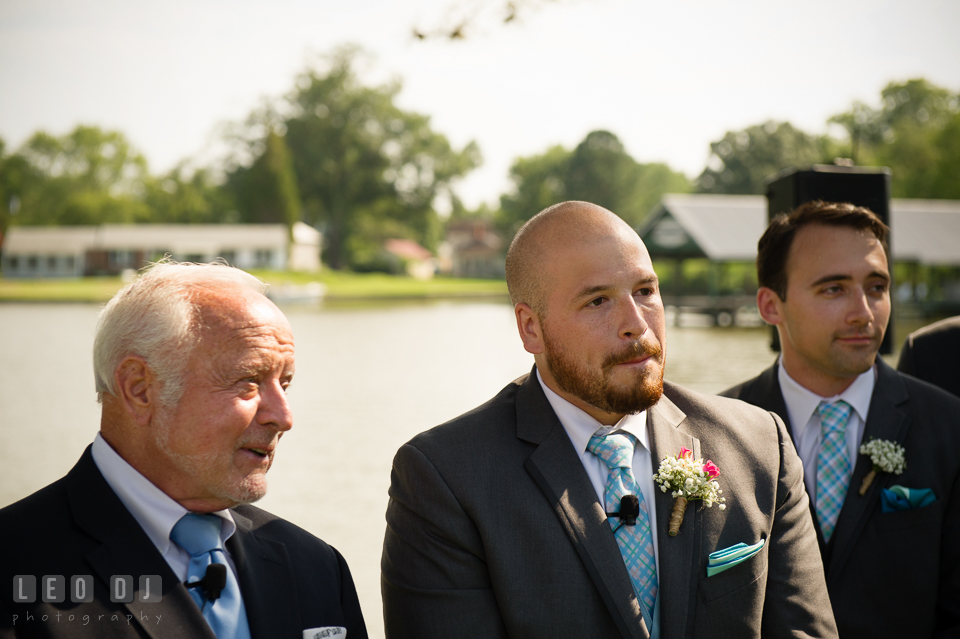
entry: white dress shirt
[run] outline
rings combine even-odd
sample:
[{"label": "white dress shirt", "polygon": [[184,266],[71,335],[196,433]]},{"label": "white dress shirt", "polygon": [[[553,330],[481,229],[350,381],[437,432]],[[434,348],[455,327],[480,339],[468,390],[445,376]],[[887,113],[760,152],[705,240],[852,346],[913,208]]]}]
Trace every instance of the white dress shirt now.
[{"label": "white dress shirt", "polygon": [[788,375],[780,357],[778,365],[778,379],[787,410],[797,451],[803,463],[805,486],[812,502],[816,505],[817,463],[821,441],[821,421],[817,408],[821,402],[830,403],[839,400],[845,400],[853,409],[845,431],[845,442],[852,470],[855,466],[876,378],[875,366],[857,377],[851,385],[841,393],[832,397],[823,397],[805,388]]},{"label": "white dress shirt", "polygon": [[654,504],[654,486],[651,457],[645,411],[635,415],[626,415],[616,425],[606,426],[601,424],[588,414],[563,398],[546,386],[538,369],[537,376],[547,398],[570,439],[595,490],[600,504],[605,506],[605,487],[610,471],[605,462],[586,448],[592,436],[599,431],[602,436],[614,432],[628,432],[637,438],[632,464],[633,473],[644,498],[650,523],[654,552],[659,575],[659,557],[657,540],[656,511]]},{"label": "white dress shirt", "polygon": [[[128,463],[97,433],[92,446],[93,460],[109,485],[136,520],[181,582],[187,579],[190,555],[170,539],[170,533],[175,524],[189,511],[167,495]],[[235,532],[236,525],[229,510],[222,510],[213,513],[221,518],[221,541],[225,543]],[[236,576],[236,569],[225,545],[224,552],[231,570]]]}]

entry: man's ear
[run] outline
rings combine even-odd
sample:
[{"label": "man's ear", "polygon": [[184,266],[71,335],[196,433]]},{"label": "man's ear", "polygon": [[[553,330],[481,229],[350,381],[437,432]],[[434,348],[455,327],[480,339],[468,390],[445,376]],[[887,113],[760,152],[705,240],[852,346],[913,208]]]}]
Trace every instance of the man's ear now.
[{"label": "man's ear", "polygon": [[514,309],[519,333],[526,351],[532,354],[537,355],[543,353],[544,349],[542,330],[539,319],[530,306],[525,303],[517,303]]},{"label": "man's ear", "polygon": [[770,325],[778,325],[783,321],[782,308],[783,302],[775,291],[767,287],[759,287],[757,294],[757,307],[760,315],[764,322]]},{"label": "man's ear", "polygon": [[157,407],[157,400],[158,382],[153,372],[143,358],[139,356],[131,355],[124,359],[117,368],[115,372],[115,383],[117,387],[120,402],[128,416],[140,425],[147,425]]}]

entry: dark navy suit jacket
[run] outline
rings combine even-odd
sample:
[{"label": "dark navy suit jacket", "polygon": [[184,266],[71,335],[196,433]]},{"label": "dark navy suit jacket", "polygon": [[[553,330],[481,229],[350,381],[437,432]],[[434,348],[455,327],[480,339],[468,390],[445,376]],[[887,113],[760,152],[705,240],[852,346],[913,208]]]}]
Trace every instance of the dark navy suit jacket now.
[{"label": "dark navy suit jacket", "polygon": [[[841,638],[848,639],[884,637],[960,637],[960,400],[938,388],[897,372],[877,358],[878,374],[865,426],[863,442],[874,438],[894,441],[905,448],[907,467],[902,475],[879,474],[863,497],[859,495],[859,486],[873,464],[863,454],[856,458],[850,486],[829,546],[824,544],[818,525],[817,532],[826,575],[827,585]],[[774,365],[753,379],[722,393],[774,412],[782,418],[793,438],[792,428]],[[881,512],[881,489],[894,485],[934,491],[937,501],[929,506],[900,512]]]},{"label": "dark navy suit jacket", "polygon": [[940,321],[913,332],[906,339],[901,352],[897,370],[938,386],[960,398],[960,316]]},{"label": "dark navy suit jacket", "polygon": [[[216,639],[188,592],[100,473],[88,448],[67,476],[0,511],[0,637],[54,637],[89,638],[131,637],[174,638],[194,637]],[[303,629],[338,625],[347,628],[349,639],[367,637],[353,581],[342,555],[322,541],[290,523],[253,506],[241,506],[231,510],[238,529],[226,544],[235,563],[253,639],[301,638]],[[108,596],[108,582],[112,575],[131,575],[136,588],[140,575],[160,575],[162,583],[161,601],[154,603],[112,603]],[[63,603],[42,603],[39,583],[43,575],[63,575],[68,586],[72,575],[91,575],[94,580],[94,601],[87,603],[72,603],[68,595]],[[15,575],[34,575],[37,580],[37,602],[29,604],[14,604],[11,588]]]}]

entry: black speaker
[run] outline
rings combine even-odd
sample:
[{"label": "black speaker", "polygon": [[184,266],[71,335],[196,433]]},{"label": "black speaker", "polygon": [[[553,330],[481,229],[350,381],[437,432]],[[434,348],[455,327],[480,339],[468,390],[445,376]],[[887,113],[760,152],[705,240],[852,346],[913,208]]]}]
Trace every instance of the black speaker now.
[{"label": "black speaker", "polygon": [[[768,223],[776,215],[789,212],[801,204],[815,200],[831,202],[846,202],[871,209],[889,228],[890,224],[890,190],[891,170],[885,167],[859,167],[824,165],[815,165],[804,169],[790,168],[771,178],[767,183]],[[888,354],[892,352],[893,336],[893,312],[891,316],[879,354]],[[777,328],[772,327],[771,346],[775,352],[780,350]],[[891,278],[893,271],[892,250],[889,250],[888,257]],[[892,231],[888,236],[888,250],[893,244]],[[893,298],[891,281],[891,304]]]}]

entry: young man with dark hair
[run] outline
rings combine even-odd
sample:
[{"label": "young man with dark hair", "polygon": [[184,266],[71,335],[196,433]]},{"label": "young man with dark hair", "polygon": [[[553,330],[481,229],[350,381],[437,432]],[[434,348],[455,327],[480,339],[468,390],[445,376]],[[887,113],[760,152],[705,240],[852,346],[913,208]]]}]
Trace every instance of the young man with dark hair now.
[{"label": "young man with dark hair", "polygon": [[782,353],[775,364],[755,378],[723,393],[777,413],[784,421],[801,458],[833,609],[841,637],[946,637],[960,633],[960,547],[955,542],[960,531],[960,401],[937,388],[898,373],[877,357],[891,311],[886,227],[870,210],[848,204],[812,202],[773,220],[759,242],[757,306],[764,321],[777,327]]}]

